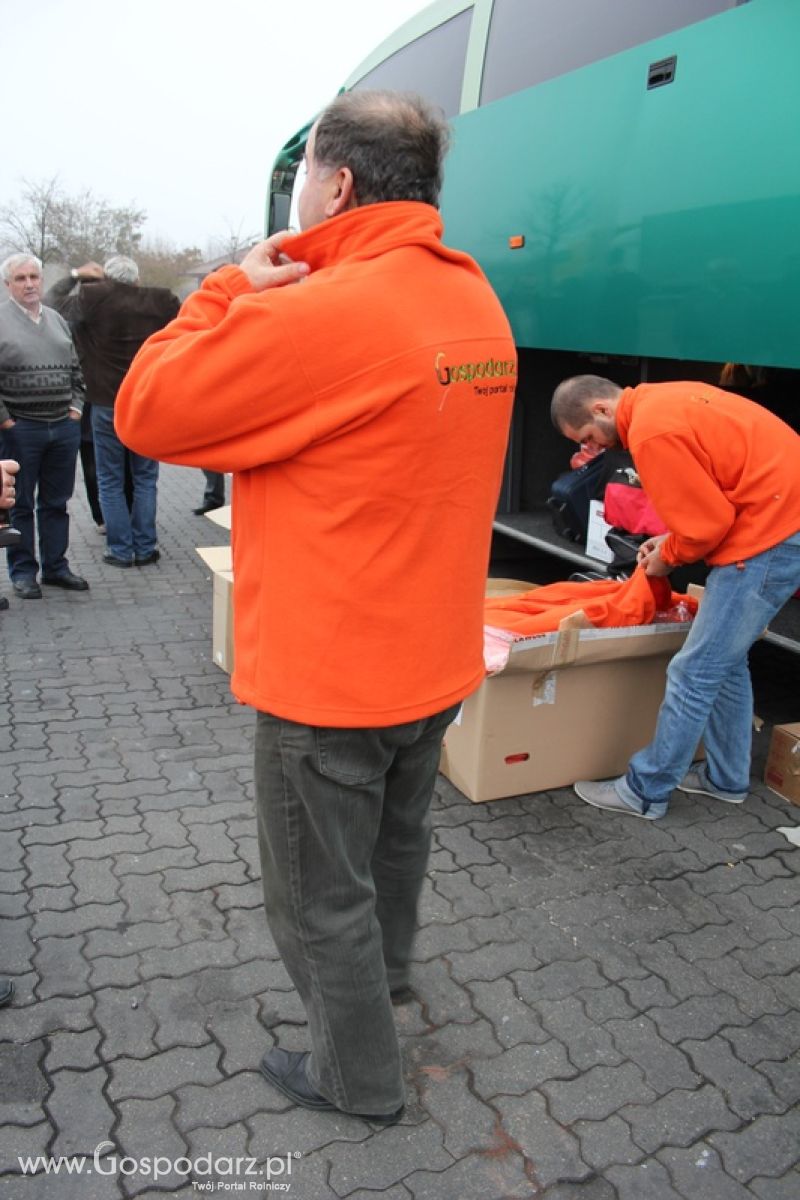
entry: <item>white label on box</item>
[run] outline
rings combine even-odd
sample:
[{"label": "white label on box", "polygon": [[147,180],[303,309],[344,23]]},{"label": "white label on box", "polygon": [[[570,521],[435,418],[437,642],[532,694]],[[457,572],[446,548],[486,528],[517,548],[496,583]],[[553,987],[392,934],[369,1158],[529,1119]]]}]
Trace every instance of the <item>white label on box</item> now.
[{"label": "white label on box", "polygon": [[605,541],[605,535],[613,527],[605,521],[602,500],[590,500],[586,552],[588,556],[607,563],[613,562],[614,554]]},{"label": "white label on box", "polygon": [[556,672],[548,672],[547,674],[539,678],[534,682],[532,704],[535,707],[542,704],[555,704],[556,700]]}]

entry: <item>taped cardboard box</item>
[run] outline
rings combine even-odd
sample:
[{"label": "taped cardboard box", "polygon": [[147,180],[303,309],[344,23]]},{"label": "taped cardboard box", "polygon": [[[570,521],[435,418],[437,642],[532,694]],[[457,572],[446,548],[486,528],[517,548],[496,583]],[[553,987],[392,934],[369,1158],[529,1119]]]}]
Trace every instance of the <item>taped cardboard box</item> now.
[{"label": "taped cardboard box", "polygon": [[212,613],[212,656],[216,665],[229,674],[233,668],[233,585],[232,554],[230,545],[197,548],[198,554],[211,569],[213,574],[212,585],[213,590]]},{"label": "taped cardboard box", "polygon": [[773,730],[765,771],[764,782],[768,788],[793,804],[800,806],[800,722],[776,726]]},{"label": "taped cardboard box", "polygon": [[608,629],[588,628],[581,612],[564,620],[558,632],[514,642],[505,670],[486,679],[478,691],[466,700],[456,721],[447,731],[440,770],[471,800],[479,802],[569,785],[581,778],[607,778],[624,772],[631,754],[651,741],[664,692],[667,664],[686,638],[690,624],[659,624]]}]

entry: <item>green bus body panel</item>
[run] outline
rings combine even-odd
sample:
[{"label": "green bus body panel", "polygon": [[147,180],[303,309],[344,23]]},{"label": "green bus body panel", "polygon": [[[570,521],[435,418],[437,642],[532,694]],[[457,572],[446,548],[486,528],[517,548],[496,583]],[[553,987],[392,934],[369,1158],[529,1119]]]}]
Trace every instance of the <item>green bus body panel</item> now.
[{"label": "green bus body panel", "polygon": [[[748,4],[457,117],[442,199],[446,242],[471,253],[484,268],[504,305],[520,346],[628,355],[800,367],[800,81],[797,70],[800,47],[799,0],[751,0]],[[647,91],[649,64],[677,54],[675,82]],[[523,234],[524,248],[510,250],[508,238]]]}]

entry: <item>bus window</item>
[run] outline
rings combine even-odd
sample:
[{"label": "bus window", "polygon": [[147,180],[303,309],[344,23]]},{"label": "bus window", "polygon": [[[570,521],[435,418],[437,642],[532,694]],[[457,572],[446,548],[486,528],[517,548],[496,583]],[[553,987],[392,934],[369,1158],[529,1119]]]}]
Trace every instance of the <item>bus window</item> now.
[{"label": "bus window", "polygon": [[448,118],[459,112],[466,54],[472,12],[469,8],[401,48],[370,71],[353,85],[353,89],[384,89],[416,92],[427,100],[440,106]]},{"label": "bus window", "polygon": [[480,103],[485,104],[699,21],[740,4],[743,0],[614,0],[614,4],[599,4],[594,0],[494,0],[485,60]]}]

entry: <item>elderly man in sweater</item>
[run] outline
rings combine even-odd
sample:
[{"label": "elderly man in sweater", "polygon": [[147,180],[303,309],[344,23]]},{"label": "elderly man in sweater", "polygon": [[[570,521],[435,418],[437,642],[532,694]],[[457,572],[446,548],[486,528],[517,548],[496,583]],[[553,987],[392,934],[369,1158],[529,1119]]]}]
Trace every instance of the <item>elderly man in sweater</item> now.
[{"label": "elderly man in sweater", "polygon": [[36,517],[43,584],[78,591],[87,591],[89,584],[71,571],[67,558],[70,523],[66,505],[73,492],[80,439],[80,420],[84,398],[84,382],[68,325],[58,313],[41,304],[42,266],[36,257],[23,253],[9,256],[0,267],[10,299],[0,305],[0,455],[20,462],[12,520],[22,535],[19,545],[8,549],[8,566],[14,592],[23,599],[41,598],[42,592],[37,578],[40,564],[37,558],[34,513]]}]

